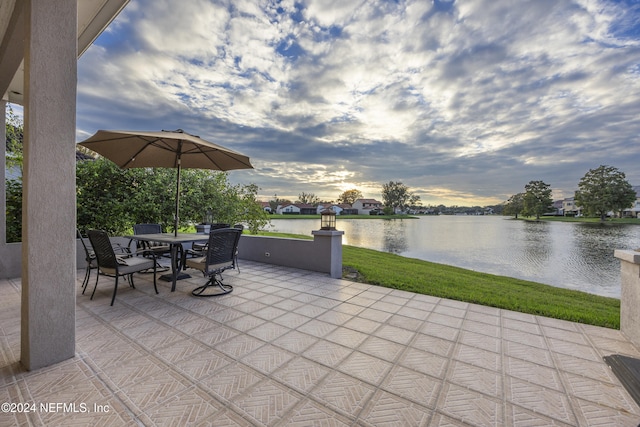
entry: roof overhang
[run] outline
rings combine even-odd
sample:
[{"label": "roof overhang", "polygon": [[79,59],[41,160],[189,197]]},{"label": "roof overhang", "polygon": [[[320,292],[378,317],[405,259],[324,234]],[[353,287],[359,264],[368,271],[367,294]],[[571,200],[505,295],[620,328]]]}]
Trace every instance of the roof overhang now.
[{"label": "roof overhang", "polygon": [[[25,17],[26,0],[3,0],[0,4],[0,92],[3,100],[22,105],[24,90],[24,43],[26,38]],[[78,58],[89,47],[127,4],[130,0],[77,0]]]}]

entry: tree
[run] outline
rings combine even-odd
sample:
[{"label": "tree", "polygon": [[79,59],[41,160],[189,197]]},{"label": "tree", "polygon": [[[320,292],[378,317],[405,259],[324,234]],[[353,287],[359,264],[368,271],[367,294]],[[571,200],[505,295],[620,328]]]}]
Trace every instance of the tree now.
[{"label": "tree", "polygon": [[518,193],[511,196],[505,205],[502,212],[507,215],[514,215],[517,220],[519,214],[524,210],[524,201],[525,193]]},{"label": "tree", "polygon": [[580,181],[578,185],[578,189],[575,193],[575,199],[576,205],[584,209],[587,215],[598,215],[603,222],[608,212],[613,211],[622,211],[626,208],[630,207],[636,199],[636,194],[629,182],[626,179],[626,175],[613,166],[602,165],[597,168],[589,170]]},{"label": "tree", "polygon": [[22,172],[23,156],[23,130],[24,128],[22,120],[14,112],[9,104],[6,113],[6,122],[5,126],[6,130],[6,150],[7,154],[6,159],[6,168],[18,167]]},{"label": "tree", "polygon": [[316,205],[319,203],[319,197],[312,193],[307,193],[303,192],[299,194],[298,199],[299,203],[305,204]]},{"label": "tree", "polygon": [[408,187],[401,182],[395,182],[391,181],[383,186],[382,194],[384,207],[392,209],[392,213],[396,211],[396,209],[404,210],[411,200],[418,201],[420,196],[415,196],[411,193],[409,191]]},{"label": "tree", "polygon": [[352,205],[357,200],[363,198],[362,194],[359,190],[355,189],[351,189],[344,192],[338,197],[338,203],[347,204]]},{"label": "tree", "polygon": [[[164,226],[165,230],[173,226],[175,210],[175,170],[164,168],[137,168],[122,170],[110,161],[100,158],[94,161],[83,161],[78,163],[76,168],[77,182],[77,215],[78,227],[83,231],[91,228],[102,229],[113,235],[128,234],[135,223],[158,223]],[[182,170],[180,218],[180,227],[188,226],[209,218],[216,222],[233,223],[245,223],[250,232],[255,233],[269,221],[268,216],[256,199],[258,188],[255,184],[243,185],[230,185],[227,173],[193,169]]]},{"label": "tree", "polygon": [[541,181],[530,181],[525,187],[524,201],[523,202],[524,208],[523,213],[530,216],[535,215],[538,220],[542,214],[549,211],[553,202],[551,197],[552,191],[549,185]]}]

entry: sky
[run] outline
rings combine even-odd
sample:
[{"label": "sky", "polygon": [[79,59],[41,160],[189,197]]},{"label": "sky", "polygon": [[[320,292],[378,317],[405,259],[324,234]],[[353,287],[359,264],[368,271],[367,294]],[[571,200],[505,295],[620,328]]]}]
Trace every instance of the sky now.
[{"label": "sky", "polygon": [[346,190],[359,189],[365,198],[381,199],[382,184],[399,180],[426,205],[486,206],[503,202],[534,179],[551,185],[554,200],[572,196],[581,177],[601,165],[611,165],[625,173],[630,184],[640,186],[640,4],[637,0],[617,1],[579,0],[471,0],[465,1],[311,0],[132,0],[78,61],[77,141],[81,141],[100,129],[140,130],[181,129],[250,156],[254,169],[228,172],[232,183],[257,184],[261,201],[278,197],[295,201],[301,193],[311,193],[326,201],[337,199]]}]

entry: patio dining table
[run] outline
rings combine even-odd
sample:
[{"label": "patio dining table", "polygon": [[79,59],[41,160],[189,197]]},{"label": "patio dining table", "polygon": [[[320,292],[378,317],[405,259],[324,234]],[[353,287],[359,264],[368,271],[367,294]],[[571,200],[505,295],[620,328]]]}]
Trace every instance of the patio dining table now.
[{"label": "patio dining table", "polygon": [[171,291],[174,292],[176,288],[176,282],[180,279],[190,277],[188,274],[179,274],[182,269],[182,262],[183,244],[198,242],[206,242],[209,238],[209,234],[195,233],[159,233],[155,234],[139,234],[126,237],[132,240],[151,242],[158,242],[170,245],[171,263],[171,274],[166,276],[162,276],[161,279],[173,282],[172,283]]}]

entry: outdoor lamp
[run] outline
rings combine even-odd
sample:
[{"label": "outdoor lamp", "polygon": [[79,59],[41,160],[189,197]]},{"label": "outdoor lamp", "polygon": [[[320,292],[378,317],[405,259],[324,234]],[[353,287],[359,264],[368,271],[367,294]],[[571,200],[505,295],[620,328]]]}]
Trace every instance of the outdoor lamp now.
[{"label": "outdoor lamp", "polygon": [[324,209],[326,210],[321,211],[321,230],[336,230],[336,214],[333,210],[329,209]]}]

